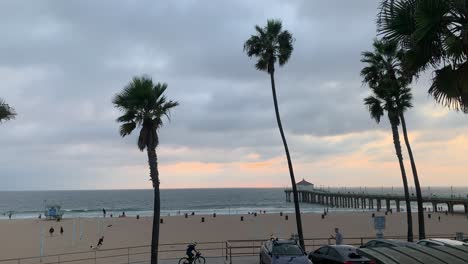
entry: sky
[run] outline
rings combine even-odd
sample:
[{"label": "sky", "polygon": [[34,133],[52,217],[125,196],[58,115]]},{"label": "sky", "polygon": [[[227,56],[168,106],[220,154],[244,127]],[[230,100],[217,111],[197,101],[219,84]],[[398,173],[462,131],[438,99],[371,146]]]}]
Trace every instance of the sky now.
[{"label": "sky", "polygon": [[[305,179],[320,186],[401,186],[401,178],[387,119],[378,124],[372,121],[362,101],[369,93],[359,74],[363,65],[360,61],[361,52],[371,49],[371,44],[376,35],[377,1],[245,0],[228,1],[188,0],[95,1],[91,0],[47,1],[7,0],[0,3],[0,96],[16,109],[18,115],[15,120],[0,124],[0,190],[95,189],[128,189],[151,188],[146,152],[138,151],[136,134],[125,138],[120,137],[116,119],[120,112],[111,105],[112,98],[135,76],[150,75],[154,82],[168,82],[167,97],[180,103],[160,130],[160,145],[157,150],[162,188],[286,187],[291,185],[282,144],[275,118],[269,76],[254,69],[255,61],[247,57],[243,50],[243,44],[254,32],[254,25],[264,25],[269,18],[282,19],[284,28],[294,35],[294,50],[288,63],[275,71],[279,105],[297,180]],[[468,116],[444,108],[434,102],[427,92],[432,74],[428,72],[412,84],[415,107],[406,113],[407,123],[422,186],[467,186]],[[412,180],[408,154],[404,153],[410,184]]]}]

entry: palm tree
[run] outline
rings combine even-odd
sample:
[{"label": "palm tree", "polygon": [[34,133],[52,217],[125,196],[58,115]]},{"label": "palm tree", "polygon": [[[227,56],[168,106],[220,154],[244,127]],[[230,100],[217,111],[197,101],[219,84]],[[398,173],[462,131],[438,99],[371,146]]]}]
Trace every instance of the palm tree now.
[{"label": "palm tree", "polygon": [[407,50],[409,59],[408,68],[416,75],[428,68],[436,68],[431,86],[428,92],[434,97],[436,101],[448,107],[468,113],[468,60],[468,0],[382,0],[378,19],[378,31],[387,39],[397,41]]},{"label": "palm tree", "polygon": [[7,121],[15,118],[16,114],[15,110],[6,103],[5,102],[4,100],[0,98],[0,123],[4,121]]},{"label": "palm tree", "polygon": [[292,163],[287,143],[282,126],[277,99],[274,75],[276,62],[278,62],[279,66],[284,66],[291,56],[293,49],[293,41],[292,34],[286,30],[282,30],[282,22],[279,20],[268,20],[266,27],[255,26],[256,34],[251,36],[244,44],[244,50],[250,58],[255,57],[258,59],[255,65],[257,70],[263,71],[267,72],[270,76],[273,99],[277,123],[285,150],[291,180],[295,210],[297,229],[299,238],[300,246],[305,249],[300,211],[298,199],[298,195]]},{"label": "palm tree", "polygon": [[167,88],[167,84],[163,83],[154,84],[151,78],[143,76],[141,77],[134,77],[132,81],[119,93],[114,96],[113,105],[124,113],[116,121],[120,123],[120,135],[124,137],[131,134],[136,128],[140,129],[137,147],[142,151],[147,150],[148,161],[150,170],[150,178],[152,182],[154,190],[154,208],[152,238],[151,251],[151,264],[158,263],[159,224],[160,220],[160,193],[159,186],[160,184],[156,148],[159,143],[158,130],[163,124],[163,120],[164,116],[169,119],[170,110],[178,105],[177,101],[168,100],[164,94]]},{"label": "palm tree", "polygon": [[[370,88],[373,94],[363,100],[372,117],[378,124],[386,111],[391,125],[394,144],[400,167],[403,182],[407,211],[408,237],[408,241],[412,241],[413,235],[411,208],[407,179],[403,159],[398,129],[400,121],[404,122],[404,113],[408,108],[412,107],[411,102],[412,96],[410,90],[407,86],[411,79],[406,76],[402,71],[401,62],[404,57],[404,52],[398,48],[397,43],[393,42],[375,40],[373,44],[374,48],[373,52],[364,52],[361,61],[367,64],[361,71],[364,81]],[[421,204],[420,214],[418,216],[420,223],[420,232],[424,233],[424,217],[422,207],[422,196],[418,203],[418,210]],[[404,130],[405,140],[409,148],[409,143],[406,132],[406,123]],[[414,173],[415,182],[419,185],[417,178],[417,173]],[[412,161],[413,171],[416,171],[414,160]]]}]

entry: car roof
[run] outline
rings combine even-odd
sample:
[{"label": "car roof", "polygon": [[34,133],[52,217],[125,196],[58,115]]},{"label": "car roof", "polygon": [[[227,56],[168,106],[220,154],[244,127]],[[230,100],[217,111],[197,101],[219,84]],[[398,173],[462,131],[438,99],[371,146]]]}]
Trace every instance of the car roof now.
[{"label": "car roof", "polygon": [[450,245],[465,245],[467,244],[461,241],[454,240],[442,238],[432,238],[430,239],[426,239],[421,241],[428,241],[437,242]]},{"label": "car roof", "polygon": [[355,258],[351,258],[350,255],[350,254],[354,253],[358,257],[359,261],[365,260],[369,260],[367,258],[361,255],[357,252],[357,248],[353,246],[349,245],[330,245],[329,247],[334,249],[346,260],[356,260]]},{"label": "car roof", "polygon": [[411,242],[403,241],[404,240],[390,239],[373,239],[366,242],[368,243],[372,241],[375,241],[390,244],[398,246],[404,246],[410,244],[411,244]]},{"label": "car roof", "polygon": [[348,252],[349,251],[356,251],[356,247],[349,245],[329,245],[329,247],[336,249],[336,250],[341,252],[342,251]]},{"label": "car roof", "polygon": [[294,240],[278,239],[277,240],[273,240],[273,244],[275,245],[288,244],[293,245],[297,245],[297,242]]}]

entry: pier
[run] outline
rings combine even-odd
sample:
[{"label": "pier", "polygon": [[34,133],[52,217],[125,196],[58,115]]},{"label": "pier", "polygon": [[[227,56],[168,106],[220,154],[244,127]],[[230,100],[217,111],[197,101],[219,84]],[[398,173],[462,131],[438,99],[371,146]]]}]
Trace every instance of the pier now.
[{"label": "pier", "polygon": [[[404,195],[382,194],[361,193],[351,192],[341,192],[327,191],[316,189],[310,190],[298,190],[298,194],[299,202],[308,203],[319,204],[330,207],[364,209],[375,209],[380,212],[383,209],[390,212],[392,200],[395,203],[397,212],[400,212],[400,203],[405,201]],[[439,204],[445,204],[449,213],[454,213],[454,205],[461,205],[464,207],[464,211],[468,216],[468,198],[458,197],[454,197],[422,196],[423,202],[431,204],[434,212],[438,212]],[[291,202],[292,189],[286,189],[285,192],[287,202]],[[413,202],[417,201],[416,196],[412,195],[409,199]]]}]

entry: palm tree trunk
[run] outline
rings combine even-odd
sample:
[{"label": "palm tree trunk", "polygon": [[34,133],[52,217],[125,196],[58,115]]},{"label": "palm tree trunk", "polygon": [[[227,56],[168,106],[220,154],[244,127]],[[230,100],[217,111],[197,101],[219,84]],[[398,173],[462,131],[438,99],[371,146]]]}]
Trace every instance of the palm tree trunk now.
[{"label": "palm tree trunk", "polygon": [[155,147],[147,147],[148,161],[150,169],[150,176],[153,184],[154,192],[154,198],[153,221],[152,235],[151,250],[151,264],[158,264],[158,256],[159,234],[160,212],[160,200],[159,179],[159,175],[157,161],[157,156],[156,152]]},{"label": "palm tree trunk", "polygon": [[423,203],[421,189],[418,175],[412,151],[408,137],[405,119],[403,113],[401,113],[400,118],[402,126],[404,138],[410,160],[415,186],[417,198],[418,214],[419,239],[425,239],[425,227],[424,218]]},{"label": "palm tree trunk", "polygon": [[299,204],[298,195],[295,178],[291,159],[286,139],[284,133],[280,117],[279,109],[277,100],[275,84],[274,77],[274,72],[272,71],[270,72],[272,91],[274,104],[277,122],[283,143],[287,159],[289,171],[292,187],[295,210],[297,229],[298,234],[299,238],[299,242],[302,249],[305,250],[305,246],[304,241],[302,226],[301,216]]},{"label": "palm tree trunk", "polygon": [[404,191],[406,203],[407,219],[407,240],[412,243],[413,239],[412,216],[411,209],[410,198],[408,187],[407,178],[404,166],[401,147],[399,136],[398,128],[395,120],[393,122],[391,117],[390,119],[394,144],[399,163],[400,168],[403,182]]}]

